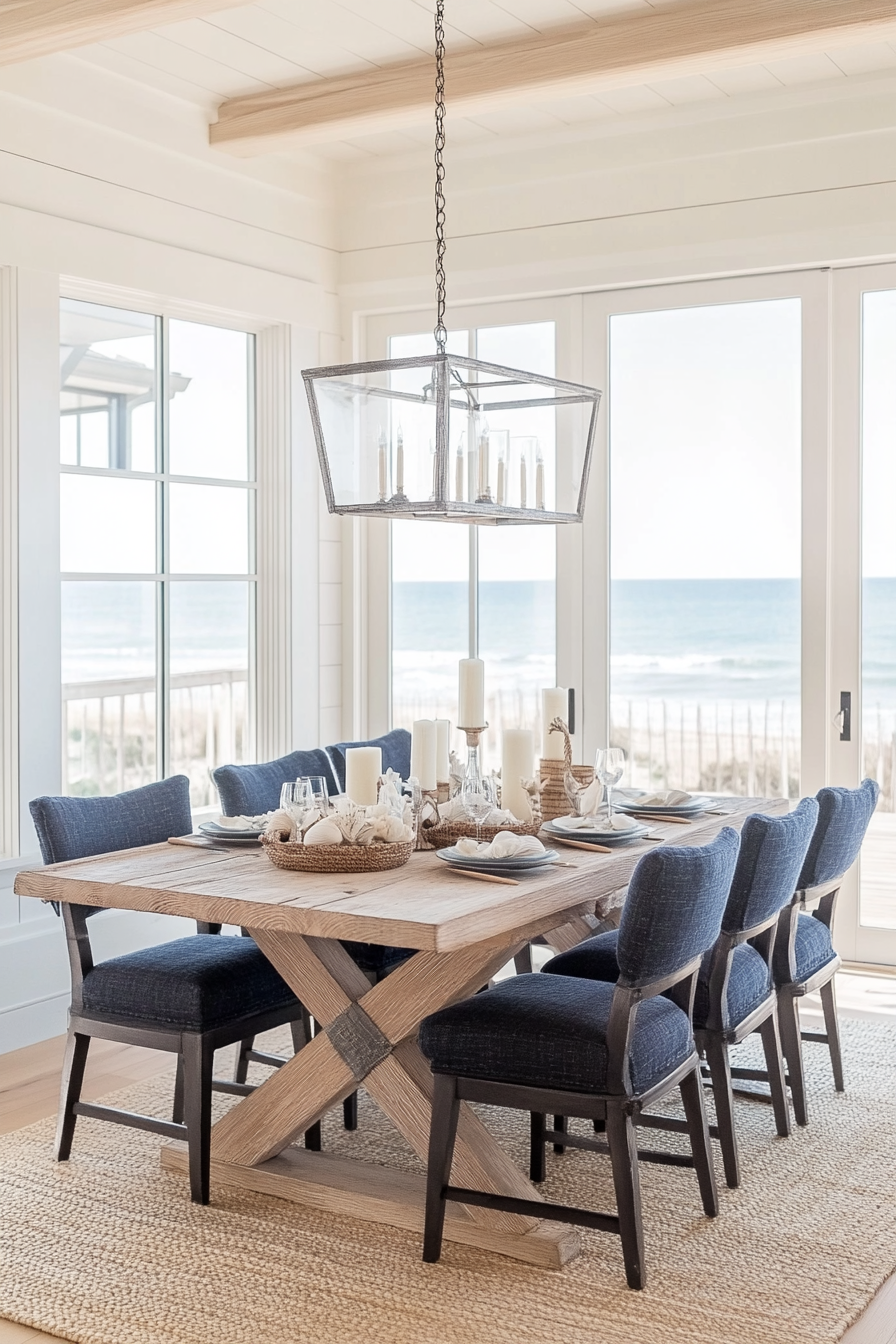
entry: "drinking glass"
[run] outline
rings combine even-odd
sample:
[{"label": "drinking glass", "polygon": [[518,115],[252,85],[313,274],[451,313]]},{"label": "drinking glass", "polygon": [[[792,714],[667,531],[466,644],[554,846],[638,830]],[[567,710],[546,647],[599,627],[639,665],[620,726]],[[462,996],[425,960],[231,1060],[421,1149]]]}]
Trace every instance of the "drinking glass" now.
[{"label": "drinking glass", "polygon": [[481,843],[481,826],[493,809],[493,804],[488,795],[486,783],[482,778],[471,780],[465,780],[461,790],[461,797],[464,811],[476,825],[476,833],[477,843]]},{"label": "drinking glass", "polygon": [[280,804],[281,808],[291,812],[304,813],[316,805],[312,791],[310,778],[302,777],[294,781],[289,781],[283,784],[281,789]]},{"label": "drinking glass", "polygon": [[310,786],[312,798],[312,806],[316,808],[323,818],[328,814],[330,805],[326,778],[321,776],[306,777]]},{"label": "drinking glass", "polygon": [[595,759],[595,775],[606,790],[608,825],[612,826],[612,788],[621,780],[625,767],[625,752],[620,748],[598,749]]}]

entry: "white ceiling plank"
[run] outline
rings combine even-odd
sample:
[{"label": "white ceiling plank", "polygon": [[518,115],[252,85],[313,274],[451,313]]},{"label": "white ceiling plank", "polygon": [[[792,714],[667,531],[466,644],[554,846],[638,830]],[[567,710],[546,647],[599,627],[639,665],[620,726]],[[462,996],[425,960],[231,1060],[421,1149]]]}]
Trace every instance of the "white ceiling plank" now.
[{"label": "white ceiling plank", "polygon": [[254,81],[274,87],[281,84],[298,83],[319,77],[323,72],[296,63],[275,52],[239,37],[208,21],[198,19],[165,27],[164,37],[201,56],[215,61]]},{"label": "white ceiling plank", "polygon": [[823,52],[818,52],[763,62],[768,70],[786,86],[844,78],[843,72]]},{"label": "white ceiling plank", "polygon": [[70,50],[132,33],[145,31],[164,24],[193,18],[240,3],[245,0],[8,0],[0,5],[0,65],[11,64],[61,51]]},{"label": "white ceiling plank", "polygon": [[358,67],[388,62],[418,59],[427,52],[336,4],[297,7],[279,0],[265,0],[264,3],[225,12],[211,20],[221,26],[266,45],[274,41],[283,54],[307,63],[309,58],[301,54],[309,42],[324,51],[338,52],[343,65],[353,59]]},{"label": "white ceiling plank", "polygon": [[[341,0],[324,4],[317,0],[262,0],[265,6],[285,19],[314,32],[317,24],[330,33],[334,29],[338,35],[356,31],[363,39],[369,29],[377,29],[416,49],[418,54],[430,55],[434,47],[434,26],[432,9],[410,0],[376,0],[375,8],[366,0]],[[446,24],[446,43],[449,48],[470,46],[470,39],[451,24],[449,20]]]},{"label": "white ceiling plank", "polygon": [[167,94],[203,108],[211,117],[220,100],[220,94],[196,82],[187,80],[137,59],[131,55],[110,45],[97,43],[77,49],[77,58],[141,85],[156,89]]},{"label": "white ceiling plank", "polygon": [[491,0],[449,0],[450,19],[453,26],[473,41],[480,43],[505,39],[531,37],[535,30],[528,24],[520,20]]},{"label": "white ceiling plank", "polygon": [[499,136],[506,136],[557,129],[561,124],[560,119],[545,111],[542,105],[499,109],[470,119]]},{"label": "white ceiling plank", "polygon": [[825,55],[847,76],[855,76],[896,67],[896,49],[885,41],[829,50]]},{"label": "white ceiling plank", "polygon": [[649,87],[673,106],[724,98],[725,94],[717,85],[701,74],[681,78],[652,82]]},{"label": "white ceiling plank", "polygon": [[708,78],[728,96],[739,96],[781,89],[783,84],[763,65],[751,65],[711,73]]},{"label": "white ceiling plank", "polygon": [[615,115],[609,107],[595,97],[587,95],[582,97],[559,100],[553,100],[541,104],[544,110],[552,114],[565,124],[605,120]]},{"label": "white ceiling plank", "polygon": [[[449,54],[446,69],[448,98],[453,109],[476,120],[495,112],[589,93],[614,106],[604,93],[651,86],[667,104],[726,96],[721,86],[705,78],[711,72],[760,64],[784,84],[844,77],[824,49],[896,36],[896,0],[681,0],[642,15],[640,11],[514,40],[497,40]],[[429,119],[432,102],[432,61],[390,63],[373,72],[225,102],[209,132],[212,143],[238,155],[268,152],[272,145],[306,145],[326,139],[354,139],[369,134],[394,131]],[[479,40],[499,11],[490,0],[456,0],[455,22]],[[670,80],[668,99],[660,86]]]},{"label": "white ceiling plank", "polygon": [[[581,22],[585,11],[570,0],[495,0],[497,5],[534,30],[540,32],[548,28],[567,24],[571,25]],[[453,0],[447,0],[447,8],[453,11]]]},{"label": "white ceiling plank", "polygon": [[671,104],[653,89],[646,86],[633,86],[629,88],[605,91],[600,94],[600,101],[608,106],[613,111],[624,115],[670,108]]},{"label": "white ceiling plank", "polygon": [[104,44],[135,59],[179,78],[211,89],[221,98],[226,99],[251,90],[257,84],[240,73],[168,39],[160,33],[150,32],[116,38]]}]

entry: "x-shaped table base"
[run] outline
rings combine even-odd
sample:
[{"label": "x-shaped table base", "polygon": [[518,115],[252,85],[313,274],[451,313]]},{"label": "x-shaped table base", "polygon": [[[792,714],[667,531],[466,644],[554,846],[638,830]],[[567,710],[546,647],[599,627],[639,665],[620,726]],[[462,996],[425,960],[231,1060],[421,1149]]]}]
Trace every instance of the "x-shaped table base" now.
[{"label": "x-shaped table base", "polygon": [[[532,937],[554,927],[561,945],[588,935],[589,919],[585,907],[579,906],[495,940],[443,953],[420,951],[373,988],[339,941],[251,929],[255,941],[316,1019],[320,1029],[314,1039],[213,1126],[212,1178],[338,1213],[422,1230],[424,1181],[417,1175],[292,1147],[294,1139],[362,1084],[419,1156],[427,1160],[433,1087],[429,1068],[415,1041],[423,1017],[475,992]],[[569,1228],[507,1213],[450,1204],[445,1237],[496,1251],[542,1266],[557,1268],[579,1251],[579,1236]],[[457,1184],[535,1201],[542,1198],[469,1107],[461,1108],[453,1171]],[[186,1153],[183,1144],[163,1148],[163,1166],[186,1172]]]}]

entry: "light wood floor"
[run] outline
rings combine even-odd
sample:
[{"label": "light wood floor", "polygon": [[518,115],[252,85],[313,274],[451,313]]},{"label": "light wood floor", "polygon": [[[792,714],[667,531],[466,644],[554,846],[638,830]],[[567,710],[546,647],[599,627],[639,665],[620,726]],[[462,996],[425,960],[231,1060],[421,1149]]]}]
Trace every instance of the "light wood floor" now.
[{"label": "light wood floor", "polygon": [[[0,1057],[0,1133],[10,1132],[56,1113],[59,1078],[65,1038],[61,1036]],[[173,1070],[173,1059],[154,1052],[97,1040],[91,1047],[83,1093],[84,1099],[94,1099],[131,1083]],[[841,1015],[865,1018],[896,1018],[896,975],[879,976],[852,969],[841,971],[837,978],[838,1003]],[[860,1319],[845,1334],[840,1344],[896,1344],[896,1273],[881,1288]],[[0,1344],[33,1344],[39,1340],[58,1344],[57,1338],[0,1318]],[[807,1020],[820,1015],[820,1004],[808,999],[802,1011]],[[223,1072],[224,1059],[218,1060],[218,1069]]]}]

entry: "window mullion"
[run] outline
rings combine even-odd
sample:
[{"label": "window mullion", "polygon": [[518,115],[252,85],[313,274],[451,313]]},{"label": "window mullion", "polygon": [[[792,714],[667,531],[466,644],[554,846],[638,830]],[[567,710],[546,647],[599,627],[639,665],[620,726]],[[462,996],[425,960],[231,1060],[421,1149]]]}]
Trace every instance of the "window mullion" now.
[{"label": "window mullion", "polygon": [[157,420],[158,432],[156,468],[161,474],[157,487],[157,567],[162,577],[157,590],[157,647],[156,664],[157,686],[157,754],[159,776],[164,779],[169,774],[171,757],[170,728],[170,687],[169,683],[170,649],[170,586],[167,581],[169,570],[169,466],[168,318],[163,316],[157,324]]}]

